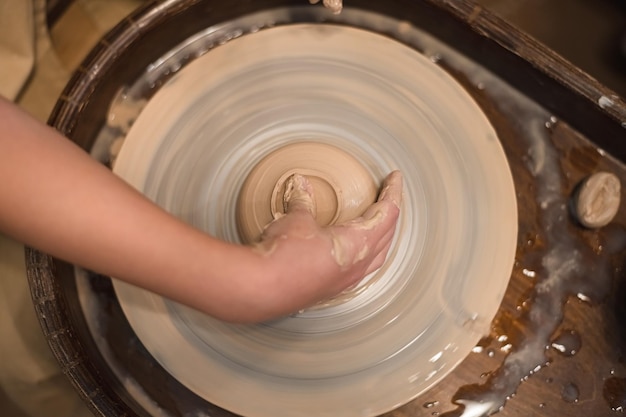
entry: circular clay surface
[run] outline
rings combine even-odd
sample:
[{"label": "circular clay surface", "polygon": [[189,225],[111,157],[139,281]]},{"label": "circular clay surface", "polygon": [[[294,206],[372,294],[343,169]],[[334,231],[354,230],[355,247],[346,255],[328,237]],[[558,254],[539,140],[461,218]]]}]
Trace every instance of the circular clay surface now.
[{"label": "circular clay surface", "polygon": [[310,142],[298,142],[284,146],[273,151],[255,166],[246,179],[238,198],[236,220],[242,241],[246,243],[252,243],[258,241],[265,226],[285,212],[284,199],[286,182],[294,174],[305,175],[313,188],[314,204],[314,215],[319,225],[325,226],[350,220],[360,216],[377,198],[377,187],[372,176],[358,160],[340,149],[329,144]]},{"label": "circular clay surface", "polygon": [[[398,168],[404,175],[404,196],[396,234],[385,266],[364,279],[347,297],[270,322],[254,325],[229,325],[151,293],[115,280],[114,286],[124,312],[141,341],[163,367],[198,396],[236,413],[251,417],[376,416],[412,400],[448,374],[487,332],[501,301],[512,269],[517,237],[517,213],[513,183],[507,161],[494,130],[478,106],[451,76],[423,55],[391,38],[361,29],[327,24],[296,24],[266,29],[228,41],[187,65],[152,97],[130,130],[114,166],[115,172],[172,214],[220,239],[241,243],[237,220],[241,190],[270,157],[283,167],[271,175],[266,189],[276,186],[290,170],[308,169],[332,199],[361,178],[369,185],[355,185],[359,198],[363,189],[378,186],[388,173]],[[354,166],[321,167],[325,155],[356,161]],[[308,158],[280,153],[313,145],[320,150],[303,152]],[[256,186],[251,186],[250,199],[255,200]],[[364,205],[372,197],[363,192]],[[309,156],[316,163],[305,167]],[[326,218],[335,218],[332,208]],[[363,172],[351,176],[351,169]]]}]

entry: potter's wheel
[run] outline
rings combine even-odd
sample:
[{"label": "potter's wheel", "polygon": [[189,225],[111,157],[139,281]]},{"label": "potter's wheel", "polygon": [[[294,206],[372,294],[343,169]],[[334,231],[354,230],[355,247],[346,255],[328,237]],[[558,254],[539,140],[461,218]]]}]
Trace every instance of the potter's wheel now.
[{"label": "potter's wheel", "polygon": [[463,359],[487,331],[508,283],[515,250],[517,223],[515,197],[511,175],[497,136],[478,106],[450,76],[426,57],[394,40],[371,32],[344,26],[302,24],[270,28],[229,41],[187,65],[153,96],[129,131],[113,170],[171,213],[221,239],[241,242],[237,218],[240,191],[253,170],[269,155],[283,148],[312,143],[332,147],[350,155],[376,184],[392,169],[401,169],[405,178],[404,199],[398,232],[385,267],[365,279],[349,296],[270,323],[254,326],[227,325],[158,296],[120,282],[114,284],[121,305],[133,329],[156,360],[178,380],[200,396],[224,408],[245,416],[375,416],[405,403],[440,380]]}]

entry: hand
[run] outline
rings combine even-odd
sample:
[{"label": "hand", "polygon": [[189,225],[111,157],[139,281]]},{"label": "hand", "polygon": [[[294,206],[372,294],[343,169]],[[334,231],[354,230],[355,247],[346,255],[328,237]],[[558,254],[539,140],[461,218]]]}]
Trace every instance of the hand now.
[{"label": "hand", "polygon": [[395,170],[385,179],[378,201],[368,208],[362,216],[349,222],[324,228],[317,225],[312,214],[314,210],[313,189],[304,176],[295,175],[289,179],[285,196],[286,214],[269,225],[263,233],[261,242],[254,249],[273,261],[273,266],[282,272],[274,290],[278,298],[274,302],[275,310],[269,315],[286,314],[331,297],[359,282],[363,277],[381,267],[385,260],[391,244],[397,222],[402,195],[402,174]]},{"label": "hand", "polygon": [[303,177],[293,177],[287,200],[287,214],[273,223],[266,229],[262,242],[254,248],[224,242],[194,228],[165,212],[57,132],[33,119],[10,103],[0,97],[0,178],[11,178],[0,182],[0,231],[59,258],[157,293],[220,319],[235,322],[255,322],[286,315],[339,293],[382,265],[391,243],[399,212],[402,179],[399,172],[394,172],[386,179],[378,201],[365,211],[362,217],[341,225],[320,229],[311,215],[313,201],[311,187]]}]

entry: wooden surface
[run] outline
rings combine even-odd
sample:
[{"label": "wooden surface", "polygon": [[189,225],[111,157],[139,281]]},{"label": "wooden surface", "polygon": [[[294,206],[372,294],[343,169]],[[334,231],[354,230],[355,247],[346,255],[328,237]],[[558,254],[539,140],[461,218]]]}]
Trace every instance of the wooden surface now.
[{"label": "wooden surface", "polygon": [[[601,169],[615,173],[626,184],[626,146],[626,131],[621,123],[626,120],[626,105],[609,91],[566,62],[468,0],[402,0],[382,2],[354,0],[354,4],[412,22],[443,40],[525,93],[559,120],[547,129],[551,148],[558,152],[560,188],[554,193],[565,202],[582,178]],[[614,406],[625,396],[619,378],[626,378],[626,370],[622,362],[624,343],[624,299],[623,270],[626,245],[626,208],[624,203],[613,225],[598,231],[584,230],[566,215],[561,224],[584,255],[584,268],[577,272],[567,297],[560,301],[564,315],[555,333],[565,330],[578,332],[582,344],[576,354],[568,358],[550,348],[545,351],[546,365],[521,384],[499,415],[508,416],[608,416],[614,414],[607,399],[617,395]],[[477,87],[464,73],[450,70],[477,100],[496,129],[508,157],[518,194],[519,222],[518,249],[510,284],[490,337],[482,340],[483,352],[470,354],[448,377],[416,400],[386,415],[391,417],[444,415],[459,415],[461,411],[452,400],[471,397],[490,387],[490,374],[496,374],[506,357],[498,337],[506,334],[513,353],[536,329],[528,326],[527,313],[538,300],[537,286],[544,278],[541,261],[549,252],[553,242],[544,224],[537,193],[543,185],[528,169],[529,146],[523,134],[529,127],[519,123],[520,119],[504,111],[488,92]],[[154,42],[162,41],[163,49],[203,27],[242,12],[234,7],[208,14],[210,7],[194,1],[181,1],[167,17],[150,15],[144,10],[116,30],[88,58],[51,117],[51,124],[89,150],[113,93],[159,55]],[[77,298],[72,267],[34,251],[28,250],[29,275],[34,301],[45,333],[65,372],[88,400],[97,416],[145,415],[105,363],[88,331]],[[106,326],[114,357],[121,362],[163,409],[181,417],[201,406],[212,416],[231,415],[200,400],[163,371],[143,348],[124,319],[107,277],[93,277],[93,287],[109,319]],[[167,32],[179,27],[182,19],[188,22],[177,39],[146,33],[158,24]],[[249,11],[296,2],[261,0],[245,5]],[[579,388],[578,402],[566,402],[562,394],[573,386]],[[609,97],[615,104],[604,109],[597,103],[601,96]],[[577,289],[592,295],[589,303],[576,297]],[[524,268],[538,272],[534,279],[524,274]],[[112,57],[111,48],[126,51]],[[597,145],[614,155],[601,155]],[[127,65],[129,56],[134,57],[134,66]],[[192,5],[191,11],[183,11],[182,5]],[[141,19],[142,29],[132,23]]]},{"label": "wooden surface", "polygon": [[614,89],[620,96],[626,97],[626,52],[621,45],[626,39],[626,3],[622,0],[601,0],[595,1],[579,0],[475,0],[480,4],[497,14],[523,31],[533,36],[610,88]]},{"label": "wooden surface", "polygon": [[[562,322],[554,332],[553,338],[563,331],[574,331],[580,336],[581,348],[574,356],[566,357],[553,348],[546,347],[544,367],[519,385],[515,395],[498,415],[507,416],[601,416],[614,414],[604,394],[607,379],[626,377],[626,370],[623,363],[624,335],[624,266],[626,243],[626,206],[623,202],[619,214],[611,225],[599,231],[587,230],[578,225],[573,217],[566,217],[564,221],[571,235],[581,247],[589,249],[589,256],[584,262],[607,267],[578,279],[567,292],[569,296],[561,301],[564,315]],[[502,349],[509,343],[513,345],[511,352],[523,345],[524,339],[533,329],[528,326],[527,310],[536,300],[536,284],[548,278],[541,266],[541,261],[551,249],[548,236],[541,223],[541,210],[533,193],[539,186],[529,172],[524,160],[527,150],[518,132],[511,128],[511,121],[502,117],[478,90],[474,95],[494,124],[507,154],[514,177],[518,198],[519,221],[518,246],[515,265],[503,303],[492,325],[492,333],[479,344],[485,349],[479,353],[471,353],[457,369],[436,386],[409,404],[384,416],[391,417],[443,415],[461,415],[462,408],[457,408],[453,402],[458,397],[472,397],[471,392],[480,393],[487,389],[494,390],[489,377],[501,367],[507,351]],[[561,164],[560,177],[562,181],[560,196],[567,202],[578,183],[593,172],[606,171],[619,175],[622,184],[626,184],[626,166],[613,158],[600,156],[596,146],[564,123],[557,123],[551,133],[552,146],[558,151]],[[576,403],[563,400],[563,392],[571,383],[580,392]],[[594,295],[592,302],[584,302],[577,297],[577,289],[582,293]],[[617,245],[612,254],[605,253],[607,242]],[[537,276],[532,279],[523,273],[524,268],[536,272]],[[508,340],[502,343],[497,340],[502,335],[508,336]],[[595,287],[591,291],[587,285]]]}]

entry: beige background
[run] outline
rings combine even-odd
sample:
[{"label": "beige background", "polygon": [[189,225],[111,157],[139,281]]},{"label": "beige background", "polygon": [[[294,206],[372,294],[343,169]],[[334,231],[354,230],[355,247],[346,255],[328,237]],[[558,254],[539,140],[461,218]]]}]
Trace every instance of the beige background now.
[{"label": "beige background", "polygon": [[[45,122],[73,71],[104,33],[141,3],[143,0],[75,0],[53,28],[47,30],[45,0],[0,0],[0,94],[15,101],[39,120]],[[31,302],[25,274],[23,246],[0,234],[0,414],[4,417],[79,417],[91,415],[60,371],[42,335]]]}]

